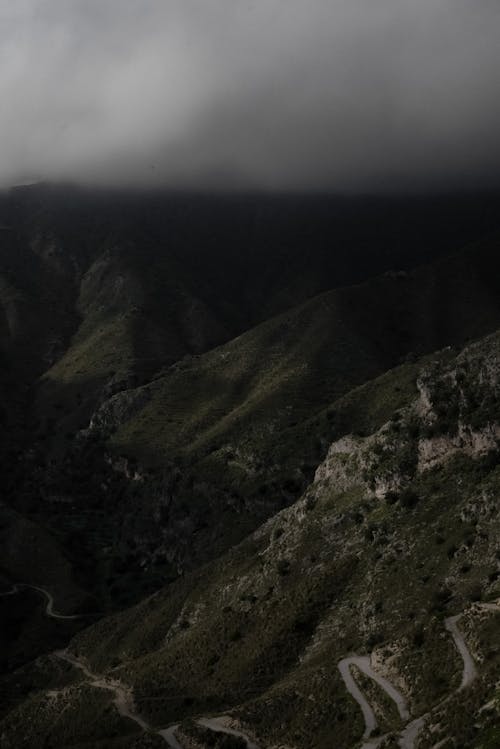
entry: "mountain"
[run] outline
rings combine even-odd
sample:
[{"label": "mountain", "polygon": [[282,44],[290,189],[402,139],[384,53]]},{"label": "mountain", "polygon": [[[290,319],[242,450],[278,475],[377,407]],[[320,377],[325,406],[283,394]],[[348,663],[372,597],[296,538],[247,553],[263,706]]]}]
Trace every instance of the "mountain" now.
[{"label": "mountain", "polygon": [[[5,747],[175,747],[172,725],[182,746],[244,746],[248,735],[261,747],[358,747],[370,710],[379,730],[363,747],[496,746],[500,735],[496,704],[497,509],[499,414],[500,307],[498,199],[495,195],[394,199],[103,193],[47,185],[16,190],[0,198],[0,298],[2,502],[0,506],[0,603],[2,626],[0,736]],[[217,717],[230,712],[234,734]],[[356,683],[367,701],[361,712]],[[468,682],[459,689],[463,664]]]}]

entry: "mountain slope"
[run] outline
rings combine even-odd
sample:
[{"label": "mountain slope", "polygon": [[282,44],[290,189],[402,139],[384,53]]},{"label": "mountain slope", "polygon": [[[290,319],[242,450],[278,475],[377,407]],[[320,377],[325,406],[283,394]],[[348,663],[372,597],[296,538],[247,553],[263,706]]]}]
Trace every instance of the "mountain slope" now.
[{"label": "mountain slope", "polygon": [[[98,590],[89,591],[101,598],[100,608],[121,605],[143,595],[184,570],[216,557],[257,527],[262,521],[300,496],[326,453],[329,443],[352,429],[356,418],[350,410],[331,407],[336,398],[406,358],[488,332],[500,324],[497,242],[492,241],[408,273],[390,273],[360,285],[333,290],[272,319],[208,353],[182,360],[161,372],[148,384],[127,390],[127,378],[117,379],[115,396],[112,385],[100,391],[104,401],[91,416],[91,429],[76,431],[90,422],[91,401],[84,402],[74,381],[70,386],[64,379],[63,358],[42,381],[39,396],[40,427],[29,453],[11,467],[11,481],[6,481],[9,501],[61,538],[73,557],[77,538],[77,565],[90,558],[100,571]],[[405,404],[405,386],[412,368],[401,372],[402,382],[395,391],[388,383],[381,411]],[[55,408],[48,409],[49,398],[43,397],[50,385]]]},{"label": "mountain slope", "polygon": [[[463,721],[487,730],[486,717],[469,712],[492,688],[496,665],[493,609],[467,607],[471,598],[496,596],[497,344],[495,337],[456,351],[500,326],[498,239],[484,240],[448,257],[457,237],[480,236],[494,225],[491,200],[388,201],[246,197],[212,199],[181,196],[103,196],[36,188],[0,199],[0,350],[5,367],[0,371],[3,482],[0,533],[0,599],[7,675],[0,683],[5,720],[0,735],[13,746],[156,746],[162,737],[138,732],[137,709],[153,727],[229,709],[268,745],[286,740],[289,747],[353,745],[363,732],[361,716],[336,665],[352,650],[360,659],[373,650],[374,662],[401,690],[414,716],[447,700],[441,722],[462,747],[472,738]],[[468,708],[458,693],[460,664],[447,623],[459,613],[478,671]],[[355,671],[384,732],[398,731],[402,721],[381,688]],[[110,701],[115,675],[134,686],[136,708],[125,685],[125,713],[116,713]],[[77,620],[53,621],[46,608],[51,595],[59,612],[89,612]],[[81,627],[87,630],[72,644],[73,654],[49,655]],[[434,262],[411,271],[417,256]],[[90,615],[103,621],[88,630]],[[186,723],[183,734],[202,730]],[[374,269],[387,273],[365,280]],[[401,575],[404,553],[410,566]]]},{"label": "mountain slope", "polygon": [[[140,388],[115,395],[93,414],[91,436],[107,440],[107,448],[117,466],[129,463],[132,474],[139,460],[141,482],[147,488],[150,474],[164,485],[159,508],[165,517],[162,546],[174,558],[187,561],[183,538],[195,536],[189,547],[189,558],[207,558],[245,535],[260,521],[301,494],[323,456],[329,440],[343,434],[350,420],[329,408],[338,397],[404,359],[489,332],[500,324],[497,244],[492,242],[406,274],[389,274],[360,285],[331,291],[258,326],[234,340],[199,357],[183,360]],[[399,396],[394,392],[387,397],[397,402]]]},{"label": "mountain slope", "polygon": [[[500,321],[498,270],[500,262],[499,243],[493,241],[408,273],[391,273],[357,286],[333,290],[266,322],[225,345],[198,358],[174,366],[147,387],[151,403],[138,412],[139,425],[128,415],[126,428],[119,429],[113,441],[141,457],[165,458],[165,451],[184,444],[190,453],[211,439],[214,432],[227,440],[233,430],[248,430],[250,420],[254,429],[272,431],[271,424],[281,419],[302,420],[346,391],[394,365],[403,357],[431,351],[446,345],[455,345],[495,329]],[[95,421],[107,418],[105,408]],[[119,407],[120,395],[110,407]],[[170,422],[181,428],[172,429]]]},{"label": "mountain slope", "polygon": [[[447,196],[424,199],[352,199],[333,196],[211,196],[164,193],[98,193],[67,186],[35,185],[0,194],[0,359],[13,369],[0,377],[0,385],[21,407],[9,408],[9,434],[38,419],[53,425],[65,410],[69,414],[63,432],[74,432],[89,418],[92,411],[109,394],[149,380],[157,370],[189,354],[200,353],[329,288],[356,282],[383,270],[408,267],[450,251],[469,240],[487,235],[497,228],[498,195]],[[32,413],[33,386],[45,372],[38,394],[36,413]]]},{"label": "mountain slope", "polygon": [[[500,595],[498,565],[499,516],[496,498],[500,485],[498,441],[500,434],[500,337],[498,333],[465,348],[458,356],[448,350],[411,365],[407,364],[362,387],[335,405],[337,412],[348,409],[365,428],[365,436],[349,435],[333,442],[311,485],[297,503],[282,511],[224,557],[172,584],[132,609],[102,621],[75,637],[70,650],[89,659],[94,671],[105,672],[133,686],[136,705],[155,727],[193,716],[230,711],[264,746],[329,747],[334,739],[339,749],[357,746],[363,730],[359,708],[347,692],[336,664],[348,653],[372,653],[372,663],[405,694],[413,718],[431,711],[420,738],[419,749],[448,737],[456,746],[486,747],[500,713],[479,710],[495,697],[500,661],[496,614],[473,603],[494,600]],[[461,626],[481,676],[466,690],[454,693],[460,683],[462,662],[442,619],[465,611]],[[375,704],[381,729],[396,735],[402,724],[381,692],[361,682]],[[40,737],[19,739],[18,721],[31,710],[26,704],[11,709],[1,725],[8,745],[30,747]],[[52,666],[45,682],[38,683],[35,699],[41,735],[57,738],[57,730],[44,723],[43,691],[54,679]],[[405,388],[406,405],[388,415],[378,408],[390,387]],[[79,746],[77,732],[66,745]],[[87,697],[75,687],[83,706]]]}]

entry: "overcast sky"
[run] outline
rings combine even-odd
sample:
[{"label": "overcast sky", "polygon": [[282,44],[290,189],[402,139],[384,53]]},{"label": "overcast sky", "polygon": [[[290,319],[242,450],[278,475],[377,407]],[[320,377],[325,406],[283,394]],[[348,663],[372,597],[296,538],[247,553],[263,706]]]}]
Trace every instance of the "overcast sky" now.
[{"label": "overcast sky", "polygon": [[175,186],[243,186],[268,188],[364,190],[447,185],[469,187],[494,181],[500,173],[500,0],[0,0],[0,185],[45,179],[68,179],[114,184],[167,184]]}]

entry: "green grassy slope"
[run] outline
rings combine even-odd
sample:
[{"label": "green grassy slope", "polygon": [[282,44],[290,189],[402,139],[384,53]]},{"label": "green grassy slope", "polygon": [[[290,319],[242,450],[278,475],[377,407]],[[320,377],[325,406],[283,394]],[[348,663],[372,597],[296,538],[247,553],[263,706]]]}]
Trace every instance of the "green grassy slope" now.
[{"label": "green grassy slope", "polygon": [[118,425],[111,442],[115,446],[148,461],[160,461],[178,448],[191,456],[220,442],[242,446],[254,440],[267,452],[272,441],[279,441],[282,430],[308,418],[340,395],[392,366],[409,354],[418,355],[444,346],[457,344],[495,329],[500,319],[498,268],[499,244],[493,242],[406,274],[389,274],[361,285],[331,291],[269,321],[201,357],[189,358],[169,369],[145,389],[149,401],[137,414]]},{"label": "green grassy slope", "polygon": [[[301,302],[322,290],[365,278],[383,269],[410,267],[423,258],[431,259],[472,238],[488,235],[497,225],[498,195],[435,198],[429,199],[349,199],[330,196],[205,196],[168,194],[95,193],[66,186],[37,185],[0,194],[0,358],[16,365],[8,390],[20,371],[28,385],[47,369],[39,399],[39,416],[63,422],[62,430],[75,429],[108,390],[114,392],[135,381],[145,382],[160,365],[167,365],[187,353],[202,352],[286,308]],[[73,420],[62,412],[78,411]]]},{"label": "green grassy slope", "polygon": [[[388,274],[360,285],[333,290],[266,322],[206,354],[182,360],[139,389],[125,391],[105,402],[93,419],[98,432],[108,437],[107,448],[116,456],[124,455],[157,473],[166,470],[171,477],[166,490],[171,497],[168,519],[174,529],[167,541],[169,548],[176,545],[175,536],[187,517],[189,534],[196,533],[196,543],[190,549],[212,554],[244,536],[257,522],[299,496],[325,452],[328,442],[350,427],[349,421],[329,408],[341,395],[406,359],[483,334],[500,325],[498,243],[492,242],[405,274]],[[399,398],[397,392],[387,392],[387,403]]]},{"label": "green grassy slope", "polygon": [[93,410],[103,397],[150,378],[162,365],[176,361],[187,353],[203,351],[228,337],[229,333],[183,280],[182,272],[168,257],[157,261],[153,267],[139,263],[133,249],[121,248],[101,253],[81,278],[76,305],[81,321],[62,357],[44,374],[37,392],[38,413],[46,421],[55,418],[60,430],[74,430],[87,423]]}]

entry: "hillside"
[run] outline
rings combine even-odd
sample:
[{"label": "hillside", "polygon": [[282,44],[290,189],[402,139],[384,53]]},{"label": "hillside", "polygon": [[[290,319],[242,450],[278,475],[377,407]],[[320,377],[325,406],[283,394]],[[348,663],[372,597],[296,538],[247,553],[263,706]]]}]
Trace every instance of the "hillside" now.
[{"label": "hillside", "polygon": [[[5,482],[6,500],[52,534],[71,560],[80,586],[96,597],[99,610],[128,604],[189,568],[216,557],[257,527],[267,517],[297,499],[308,485],[331,440],[352,429],[352,414],[340,412],[330,405],[342,395],[404,360],[490,332],[500,324],[497,243],[493,239],[413,271],[391,272],[354,286],[334,289],[273,318],[205,354],[187,357],[160,370],[148,383],[135,388],[125,374],[127,359],[116,334],[96,359],[105,372],[107,352],[125,367],[122,379],[101,387],[97,409],[82,398],[77,379],[64,375],[78,346],[75,340],[66,353],[40,380],[36,392],[36,432],[31,435],[31,450],[11,465]],[[115,297],[90,284],[88,298],[95,308],[113,316]],[[387,408],[404,402],[404,393],[386,391]],[[87,362],[81,376],[87,384],[91,381]],[[111,271],[102,274],[110,282],[115,276]]]},{"label": "hillside", "polygon": [[[494,689],[496,672],[497,516],[500,259],[495,196],[407,200],[321,197],[207,196],[116,194],[38,186],[0,196],[0,453],[3,469],[0,511],[1,743],[7,747],[86,748],[175,746],[176,731],[183,749],[242,747],[250,736],[258,747],[357,749],[364,731],[356,682],[367,696],[363,714],[379,725],[380,736],[364,737],[363,749],[397,746],[396,732],[431,723],[407,749],[429,749],[442,739],[454,747],[496,747]],[[457,641],[467,657],[471,687],[462,696]]]},{"label": "hillside", "polygon": [[10,449],[30,438],[40,418],[55,426],[63,409],[72,411],[63,431],[73,433],[86,424],[97,405],[109,395],[150,380],[158,371],[188,355],[203,353],[264,321],[329,289],[356,283],[389,269],[406,269],[457,249],[460,245],[489,235],[497,229],[498,194],[421,198],[345,198],[337,196],[196,195],[158,192],[147,193],[92,191],[67,185],[57,186],[40,184],[0,193],[0,361],[4,363],[0,377],[0,388],[5,394],[2,419],[8,424]]},{"label": "hillside", "polygon": [[[270,320],[207,354],[181,361],[138,390],[127,391],[106,401],[92,418],[90,434],[106,439],[113,461],[139,461],[147,485],[146,468],[154,475],[170,466],[166,515],[169,527],[161,544],[173,555],[177,544],[182,565],[184,533],[196,533],[196,542],[189,547],[190,559],[224,547],[225,538],[238,539],[259,521],[296,498],[309,481],[331,438],[350,428],[349,418],[338,414],[330,406],[341,395],[404,360],[482,335],[500,325],[496,241],[408,273],[388,274],[360,285],[333,290]],[[394,392],[386,397],[396,405],[402,397]]]},{"label": "hillside", "polygon": [[[318,747],[354,747],[364,731],[360,710],[347,691],[337,666],[345,655],[371,653],[372,664],[404,695],[412,718],[425,715],[417,746],[424,749],[446,739],[450,746],[495,747],[500,717],[496,710],[496,685],[500,669],[495,607],[482,605],[500,596],[498,564],[499,410],[500,333],[470,345],[457,355],[449,349],[413,364],[406,364],[361,387],[334,404],[335,411],[350,411],[353,422],[364,427],[333,442],[303,496],[289,508],[282,510],[227,555],[165,588],[134,608],[104,620],[79,634],[70,645],[71,652],[87,659],[95,673],[105,673],[132,686],[137,710],[156,728],[194,716],[229,713],[263,746]],[[52,725],[53,710],[68,704],[77,716],[89,710],[95,693],[66,668],[63,683],[74,680],[54,702],[45,691],[61,688],[61,669],[51,657],[10,677],[32,685],[31,701],[12,705],[2,723],[5,746],[35,747],[41,738],[55,744],[64,735],[67,746],[87,746],[83,734],[61,734]],[[388,748],[404,724],[383,690],[358,676],[372,703]],[[459,623],[480,675],[465,690],[459,691],[462,661],[445,626],[452,615],[464,613]],[[122,721],[115,726],[117,746],[131,746],[138,732]],[[404,406],[382,409],[388,390],[400,392]],[[20,721],[37,716],[30,730],[19,733]],[[107,739],[94,727],[93,747]]]}]

